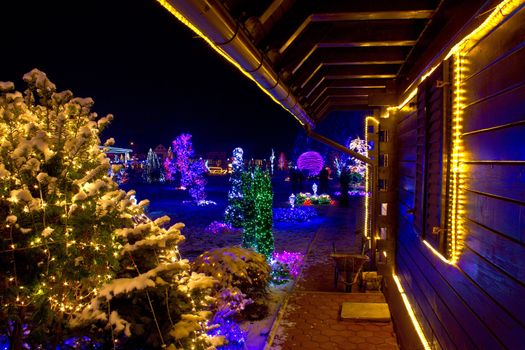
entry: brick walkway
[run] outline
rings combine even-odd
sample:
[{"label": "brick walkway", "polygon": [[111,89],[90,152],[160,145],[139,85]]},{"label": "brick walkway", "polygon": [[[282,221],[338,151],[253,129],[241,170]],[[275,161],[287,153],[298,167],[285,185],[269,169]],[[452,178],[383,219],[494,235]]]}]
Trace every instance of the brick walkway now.
[{"label": "brick walkway", "polygon": [[357,302],[386,302],[382,293],[342,293],[343,285],[339,286],[340,290],[335,290],[333,284],[333,263],[329,256],[332,250],[332,242],[335,242],[338,251],[351,252],[359,252],[359,236],[355,234],[356,222],[360,222],[359,211],[360,204],[356,199],[348,209],[336,208],[325,208],[326,221],[317,232],[305,261],[301,275],[282,313],[275,333],[275,337],[270,348],[276,350],[291,350],[298,349],[303,350],[324,349],[335,350],[358,349],[398,349],[392,323],[341,321],[339,317],[342,303],[350,301]]}]

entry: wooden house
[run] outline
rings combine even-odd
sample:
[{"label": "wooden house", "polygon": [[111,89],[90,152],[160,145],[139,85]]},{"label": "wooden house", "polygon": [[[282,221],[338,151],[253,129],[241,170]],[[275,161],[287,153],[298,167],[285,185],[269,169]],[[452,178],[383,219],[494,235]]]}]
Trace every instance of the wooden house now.
[{"label": "wooden house", "polygon": [[525,334],[525,0],[476,1],[464,0],[388,1],[283,0],[265,1],[239,0],[157,0],[170,12],[208,42],[210,48],[234,65],[302,124],[309,135],[336,148],[341,146],[314,131],[315,126],[330,112],[344,110],[367,110],[366,135],[375,145],[368,158],[367,190],[372,195],[366,199],[363,228],[374,254],[374,263],[385,278],[385,289],[402,348],[485,349],[523,349]]}]

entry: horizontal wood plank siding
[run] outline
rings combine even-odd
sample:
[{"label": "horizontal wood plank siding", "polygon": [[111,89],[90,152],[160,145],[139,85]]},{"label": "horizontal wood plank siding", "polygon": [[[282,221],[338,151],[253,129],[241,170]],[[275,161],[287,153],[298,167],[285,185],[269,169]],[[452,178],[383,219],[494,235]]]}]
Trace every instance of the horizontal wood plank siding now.
[{"label": "horizontal wood plank siding", "polygon": [[478,160],[525,160],[525,124],[513,127],[494,130],[490,132],[486,132],[468,135],[464,136],[464,145],[466,152],[467,159]]},{"label": "horizontal wood plank siding", "polygon": [[[464,119],[463,130],[465,132],[470,132],[502,125],[509,123],[523,120],[523,106],[516,104],[509,104],[508,100],[525,101],[525,86],[515,89],[504,94],[498,95],[489,100],[483,100],[482,102],[472,105],[465,109],[465,112],[469,114],[469,119]],[[483,118],[489,114],[491,118]]]},{"label": "horizontal wood plank siding", "polygon": [[[443,263],[422,243],[420,226],[414,224],[410,206],[415,206],[416,213],[423,211],[420,200],[415,198],[414,193],[424,174],[416,172],[414,160],[418,160],[420,143],[416,133],[418,125],[417,112],[399,112],[396,138],[398,143],[398,218],[396,270],[426,334],[433,347],[448,349],[524,349],[525,329],[525,23],[524,7],[472,48],[465,59],[466,73],[461,85],[466,97],[463,113],[463,139],[466,159],[465,166],[466,182],[462,185],[465,192],[465,246],[456,267]],[[430,134],[440,131],[430,126]],[[429,162],[428,167],[437,166]],[[430,182],[439,180],[430,178]]]},{"label": "horizontal wood plank siding", "polygon": [[477,191],[490,193],[500,197],[504,197],[515,200],[525,202],[525,192],[523,185],[525,182],[525,165],[493,164],[472,164],[468,166],[468,180],[467,184],[468,188]]},{"label": "horizontal wood plank siding", "polygon": [[503,199],[499,199],[476,193],[467,192],[466,201],[466,210],[468,214],[467,219],[471,220],[500,233],[505,236],[523,243],[525,242],[525,235],[524,237],[525,225],[524,217],[525,211],[525,206],[516,204]]},{"label": "horizontal wood plank siding", "polygon": [[466,246],[470,249],[476,252],[496,266],[507,273],[515,277],[518,282],[525,285],[525,260],[523,256],[523,246],[518,242],[496,232],[492,231],[476,222],[468,221],[466,224],[466,229],[468,233],[466,237]]}]

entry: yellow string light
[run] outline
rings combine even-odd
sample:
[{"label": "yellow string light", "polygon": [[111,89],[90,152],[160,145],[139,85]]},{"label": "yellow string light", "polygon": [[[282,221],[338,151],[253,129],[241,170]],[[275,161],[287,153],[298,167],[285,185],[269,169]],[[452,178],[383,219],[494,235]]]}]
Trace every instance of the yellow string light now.
[{"label": "yellow string light", "polygon": [[432,349],[429,342],[426,337],[420,324],[415,314],[411,304],[405,292],[397,275],[392,275],[397,288],[401,296],[410,318],[418,336],[421,342],[423,349],[428,350]]},{"label": "yellow string light", "polygon": [[[369,236],[369,218],[370,220],[369,212],[369,208],[371,184],[369,169],[370,165],[366,165],[365,170],[365,205],[364,232],[364,236],[368,238],[371,237],[371,233]],[[368,146],[368,133],[369,123],[371,122],[375,123],[378,128],[379,124],[379,120],[371,116],[367,116],[365,119],[365,141]],[[365,156],[368,157],[368,150]]]}]

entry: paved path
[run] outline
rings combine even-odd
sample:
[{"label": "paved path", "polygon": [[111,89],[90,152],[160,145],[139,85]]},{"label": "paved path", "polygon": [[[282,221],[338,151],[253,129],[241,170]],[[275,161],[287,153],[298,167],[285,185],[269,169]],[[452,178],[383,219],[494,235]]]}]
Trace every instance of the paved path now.
[{"label": "paved path", "polygon": [[340,290],[334,289],[333,282],[333,263],[329,255],[332,251],[332,242],[335,242],[338,251],[351,252],[359,252],[361,241],[355,230],[361,227],[360,202],[356,200],[351,203],[350,208],[323,208],[327,217],[324,223],[317,232],[305,261],[302,272],[283,310],[276,329],[275,336],[270,349],[291,350],[297,349],[304,350],[322,349],[333,350],[360,349],[398,349],[392,323],[341,321],[339,317],[342,303],[350,301],[359,302],[386,302],[382,293],[342,293],[343,285],[338,286]]}]

